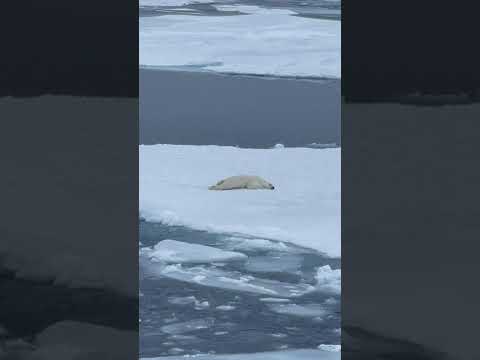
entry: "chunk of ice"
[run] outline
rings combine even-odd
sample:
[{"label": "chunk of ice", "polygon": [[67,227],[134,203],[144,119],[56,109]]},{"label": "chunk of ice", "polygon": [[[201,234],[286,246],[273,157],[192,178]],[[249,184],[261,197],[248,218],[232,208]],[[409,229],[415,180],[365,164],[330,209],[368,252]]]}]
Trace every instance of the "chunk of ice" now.
[{"label": "chunk of ice", "polygon": [[276,298],[262,298],[259,300],[263,302],[278,303],[287,303],[291,301],[290,299]]},{"label": "chunk of ice", "polygon": [[177,241],[175,240],[166,239],[161,241],[153,247],[153,249],[144,249],[143,251],[152,261],[160,261],[168,263],[206,263],[245,259],[248,257],[241,253],[221,250],[214,247]]},{"label": "chunk of ice", "polygon": [[327,351],[336,352],[340,352],[341,350],[341,345],[340,345],[322,344],[318,346],[318,350],[319,349]]},{"label": "chunk of ice", "polygon": [[268,306],[271,310],[277,313],[295,316],[304,317],[313,317],[320,318],[328,313],[320,304],[301,305],[293,304],[272,304]]},{"label": "chunk of ice", "polygon": [[281,242],[277,242],[265,239],[248,238],[234,237],[228,237],[224,239],[226,247],[231,250],[256,251],[254,250],[273,251],[294,251],[294,249]]},{"label": "chunk of ice", "polygon": [[165,325],[160,328],[162,332],[164,332],[173,335],[183,334],[186,333],[203,329],[206,329],[210,327],[214,324],[214,318],[206,318],[204,319],[197,319],[191,320],[184,322]]},{"label": "chunk of ice", "polygon": [[319,291],[323,292],[337,295],[341,293],[341,269],[335,269],[333,271],[329,265],[326,265],[318,268],[317,273],[315,277],[317,281],[317,285],[316,286]]},{"label": "chunk of ice", "polygon": [[210,306],[208,301],[200,301],[194,296],[189,296],[185,297],[172,297],[168,299],[168,302],[175,305],[186,305],[193,304],[196,310],[202,310],[207,308]]},{"label": "chunk of ice", "polygon": [[226,289],[234,291],[246,292],[287,298],[301,296],[316,289],[312,286],[304,283],[295,284],[266,279],[258,278],[251,276],[246,276],[240,273],[231,271],[226,271],[219,269],[200,266],[189,268],[183,267],[177,264],[173,265],[159,266],[152,265],[148,267],[148,271],[153,275],[161,276],[185,282],[194,283],[205,286]]}]

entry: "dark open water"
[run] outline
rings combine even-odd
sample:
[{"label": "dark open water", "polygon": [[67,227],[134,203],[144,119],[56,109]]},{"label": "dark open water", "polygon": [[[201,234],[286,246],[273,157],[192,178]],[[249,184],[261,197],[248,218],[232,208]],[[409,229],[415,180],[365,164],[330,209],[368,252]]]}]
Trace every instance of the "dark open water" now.
[{"label": "dark open water", "polygon": [[266,79],[261,77],[233,76],[210,73],[150,70],[140,69],[140,144],[160,143],[200,145],[237,145],[241,147],[260,148],[270,147],[277,143],[282,143],[287,146],[303,146],[313,143],[333,143],[340,144],[340,80],[318,80]]}]

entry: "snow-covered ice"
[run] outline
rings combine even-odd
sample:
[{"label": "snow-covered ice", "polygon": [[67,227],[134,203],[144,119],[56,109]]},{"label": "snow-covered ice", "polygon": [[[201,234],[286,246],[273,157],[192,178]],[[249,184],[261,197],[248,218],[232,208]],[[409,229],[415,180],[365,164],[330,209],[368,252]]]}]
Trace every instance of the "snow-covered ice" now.
[{"label": "snow-covered ice", "polygon": [[161,241],[151,249],[143,247],[142,252],[148,256],[153,261],[159,261],[167,263],[202,263],[221,262],[225,261],[246,259],[248,257],[241,253],[221,250],[214,247],[188,243],[167,239]]},{"label": "snow-covered ice", "polygon": [[[340,352],[335,352],[318,349],[316,350],[305,349],[303,350],[291,350],[268,352],[241,354],[223,354],[215,355],[207,354],[195,355],[194,358],[200,360],[340,360]],[[168,356],[170,357],[146,358],[141,358],[141,360],[185,360],[185,357],[179,356]]]},{"label": "snow-covered ice", "polygon": [[215,5],[220,11],[239,11],[247,15],[223,16],[199,16],[177,15],[152,16],[140,18],[139,31],[140,42],[139,59],[140,65],[146,67],[194,67],[217,72],[282,76],[340,78],[341,58],[341,21],[315,19],[296,16],[295,12],[285,9],[267,9],[256,6],[238,5]]},{"label": "snow-covered ice", "polygon": [[[219,233],[242,234],[254,237],[289,242],[316,250],[333,257],[340,257],[341,250],[340,235],[340,148],[328,149],[286,148],[281,151],[274,149],[245,149],[233,147],[173,145],[140,145],[139,150],[139,196],[140,216],[148,221],[162,222],[168,225],[180,225]],[[218,179],[238,174],[254,174],[268,179],[276,185],[274,191],[235,191],[213,192],[207,188]]]},{"label": "snow-covered ice", "polygon": [[317,281],[317,289],[325,293],[340,294],[341,292],[341,269],[336,269],[332,270],[328,264],[319,268],[315,277]]}]

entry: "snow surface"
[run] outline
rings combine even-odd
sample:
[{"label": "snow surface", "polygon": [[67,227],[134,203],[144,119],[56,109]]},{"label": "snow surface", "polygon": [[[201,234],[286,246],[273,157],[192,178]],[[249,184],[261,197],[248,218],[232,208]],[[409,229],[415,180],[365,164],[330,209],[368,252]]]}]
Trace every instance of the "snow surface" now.
[{"label": "snow surface", "polygon": [[315,19],[296,16],[294,11],[283,9],[267,9],[256,6],[238,5],[215,5],[220,11],[239,11],[247,15],[221,16],[168,15],[152,17],[142,17],[139,21],[139,64],[145,67],[193,67],[225,73],[253,74],[262,75],[340,78],[341,68],[341,21]]},{"label": "snow surface", "polygon": [[[191,357],[200,360],[340,360],[340,352],[325,351],[320,349],[316,350],[304,349],[306,350],[292,350],[243,354],[234,354],[214,355],[206,354],[196,355]],[[181,356],[167,356],[169,357],[147,358],[141,358],[141,360],[160,360],[164,359],[169,360],[183,360],[187,358]]]},{"label": "snow surface", "polygon": [[[279,151],[275,149],[245,149],[233,147],[166,145],[140,145],[139,150],[139,198],[140,216],[148,221],[164,223],[170,225],[181,225],[201,230],[223,233],[240,234],[258,238],[272,239],[314,249],[332,257],[340,257],[341,250],[340,231],[340,149],[324,149],[286,148]],[[239,174],[254,174],[262,177],[275,184],[275,191],[229,191],[217,192],[209,191],[208,187],[220,179]]]},{"label": "snow surface", "polygon": [[166,239],[161,241],[151,249],[147,248],[143,248],[142,251],[153,261],[161,261],[167,263],[201,263],[220,262],[225,261],[246,259],[248,257],[242,253],[236,252],[226,251],[213,247],[189,243]]}]

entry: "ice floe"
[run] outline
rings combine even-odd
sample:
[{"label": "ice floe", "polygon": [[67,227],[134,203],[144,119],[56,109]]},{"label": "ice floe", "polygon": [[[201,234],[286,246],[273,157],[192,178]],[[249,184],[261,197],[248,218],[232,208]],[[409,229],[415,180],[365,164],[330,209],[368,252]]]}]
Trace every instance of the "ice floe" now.
[{"label": "ice floe", "polygon": [[325,350],[325,351],[340,352],[341,350],[341,345],[340,345],[322,344],[318,346],[318,349]]},{"label": "ice floe", "polygon": [[320,318],[329,313],[326,310],[322,305],[318,304],[301,305],[293,304],[270,304],[269,308],[276,313],[289,315],[303,317],[313,317]]},{"label": "ice floe", "polygon": [[285,243],[263,239],[248,238],[234,237],[227,237],[223,239],[227,248],[231,250],[250,251],[258,251],[256,250],[265,251],[288,251],[290,252],[299,250],[286,245]]},{"label": "ice floe", "polygon": [[[191,67],[225,73],[255,74],[262,75],[340,78],[341,58],[341,21],[315,19],[296,16],[295,12],[285,9],[268,9],[256,6],[238,5],[215,5],[220,11],[240,12],[247,15],[221,16],[204,16],[172,15],[141,17],[139,21],[139,62],[141,66],[152,67]],[[143,4],[162,2],[154,0],[143,0]],[[175,4],[184,0],[167,0]]]},{"label": "ice floe", "polygon": [[260,301],[264,302],[277,303],[287,303],[291,301],[290,299],[278,298],[260,298]]},{"label": "ice floe", "polygon": [[159,261],[167,263],[206,263],[245,259],[248,257],[241,253],[221,250],[214,247],[177,241],[167,239],[161,241],[151,249],[143,247],[142,252],[146,255],[153,261]]},{"label": "ice floe", "polygon": [[[286,148],[281,151],[274,149],[245,149],[233,147],[173,145],[140,145],[139,150],[139,196],[140,216],[148,221],[162,222],[168,225],[182,225],[201,230],[223,233],[248,235],[252,237],[278,240],[317,250],[332,257],[339,257],[341,252],[340,233],[340,149],[328,149]],[[276,186],[275,191],[248,191],[214,192],[208,190],[208,186],[219,178],[246,173],[257,174],[274,182]]]},{"label": "ice floe", "polygon": [[227,335],[229,333],[226,331],[217,331],[219,332],[214,332],[214,335],[219,336]]},{"label": "ice floe", "polygon": [[175,347],[170,349],[169,348],[168,353],[173,355],[177,354],[181,354],[181,353],[185,352],[185,350],[181,348],[180,348]]},{"label": "ice floe", "polygon": [[332,270],[328,264],[319,268],[315,277],[317,281],[317,289],[325,293],[340,294],[341,292],[341,269],[336,269]]},{"label": "ice floe", "polygon": [[[340,360],[340,352],[327,351],[319,349],[315,350],[311,349],[304,349],[300,350],[291,350],[255,353],[239,354],[204,354],[194,355],[193,358],[200,360]],[[141,360],[185,360],[185,357],[181,356],[167,356],[169,357],[147,358],[141,358]]]},{"label": "ice floe", "polygon": [[188,296],[186,297],[171,297],[167,300],[170,304],[179,305],[193,305],[196,310],[202,310],[210,307],[210,305],[208,301],[200,301],[194,296]]},{"label": "ice floe", "polygon": [[212,318],[207,318],[203,319],[195,319],[184,322],[165,325],[160,328],[161,331],[172,335],[176,335],[209,328],[213,325],[215,320]]},{"label": "ice floe", "polygon": [[266,279],[258,278],[237,272],[199,266],[188,268],[177,264],[173,265],[165,265],[145,264],[147,272],[152,275],[161,276],[190,283],[198,284],[204,286],[226,289],[236,291],[288,298],[301,296],[307,293],[314,291],[314,287],[308,284],[303,283],[295,284]]}]

